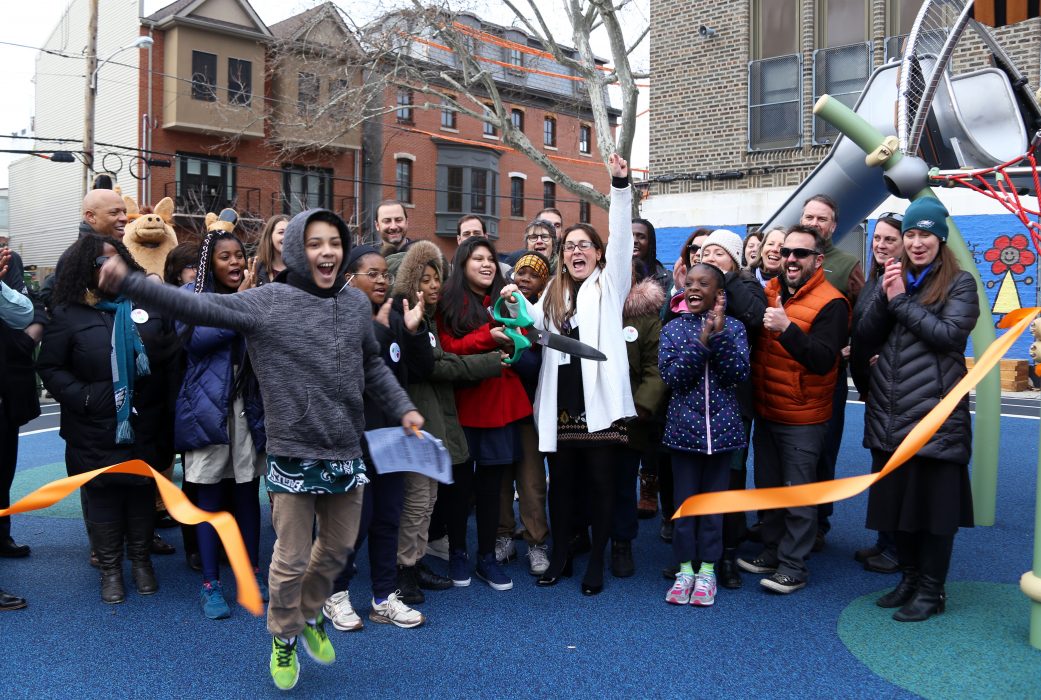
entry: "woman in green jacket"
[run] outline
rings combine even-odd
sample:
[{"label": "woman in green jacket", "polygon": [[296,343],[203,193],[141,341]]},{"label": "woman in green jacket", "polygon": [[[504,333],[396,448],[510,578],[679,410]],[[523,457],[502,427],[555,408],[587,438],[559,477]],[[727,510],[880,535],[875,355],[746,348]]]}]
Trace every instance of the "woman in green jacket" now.
[{"label": "woman in green jacket", "polygon": [[637,478],[641,462],[645,455],[656,451],[654,433],[660,434],[660,426],[652,419],[663,405],[667,394],[667,389],[659,374],[658,363],[659,338],[662,326],[659,314],[665,300],[665,293],[654,277],[645,277],[642,263],[634,260],[634,281],[623,307],[623,337],[626,342],[630,382],[638,417],[628,423],[629,442],[623,451],[618,477],[615,482],[615,503],[612,527],[611,570],[615,577],[629,577],[635,573],[631,544],[637,533]]}]

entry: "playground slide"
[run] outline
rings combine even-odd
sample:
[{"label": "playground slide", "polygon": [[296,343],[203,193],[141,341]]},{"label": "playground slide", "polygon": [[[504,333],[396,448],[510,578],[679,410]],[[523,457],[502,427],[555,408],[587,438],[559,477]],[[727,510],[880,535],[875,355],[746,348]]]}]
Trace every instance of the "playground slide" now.
[{"label": "playground slide", "polygon": [[[853,141],[841,135],[827,155],[784,203],[762,226],[763,231],[779,226],[787,227],[798,223],[805,200],[817,194],[826,194],[837,202],[839,210],[835,239],[839,239],[862,221],[889,196],[884,183],[882,168],[866,166],[864,152]],[[870,77],[854,108],[855,112],[884,135],[895,135],[894,117],[897,98],[897,72],[900,65],[893,63],[878,67]]]}]

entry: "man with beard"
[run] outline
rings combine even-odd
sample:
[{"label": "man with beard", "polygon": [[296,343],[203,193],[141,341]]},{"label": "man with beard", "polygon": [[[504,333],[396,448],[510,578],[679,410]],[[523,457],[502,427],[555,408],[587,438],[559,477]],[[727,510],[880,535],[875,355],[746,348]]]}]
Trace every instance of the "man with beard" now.
[{"label": "man with beard", "polygon": [[[855,256],[835,247],[831,241],[837,225],[838,208],[836,202],[826,195],[818,194],[805,201],[800,225],[816,228],[825,242],[823,267],[827,281],[845,295],[852,307],[866,282],[861,264]],[[833,399],[833,411],[827,430],[827,438],[817,466],[817,481],[833,481],[844,427],[845,406],[848,392],[847,373],[848,339],[844,342]],[[830,517],[834,510],[833,504],[827,503],[818,507],[818,526],[813,551],[821,551],[824,547],[826,534],[830,529]]]},{"label": "man with beard", "polygon": [[[838,376],[839,352],[848,339],[850,306],[845,297],[825,279],[823,251],[826,243],[815,228],[798,225],[791,227],[780,253],[784,261],[783,276],[772,279],[765,288],[767,303],[762,330],[754,345],[751,362],[756,416],[754,443],[756,488],[812,483],[816,480],[816,466],[823,447],[832,408],[832,397]],[[817,528],[816,506],[769,510],[763,514],[761,532],[764,550],[753,559],[739,558],[738,565],[747,572],[766,575],[759,583],[765,588],[778,593],[791,593],[805,586],[809,574],[805,562],[813,546]]]},{"label": "man with beard", "polygon": [[397,200],[385,200],[378,205],[374,223],[382,243],[381,252],[385,257],[395,253],[404,252],[411,241],[408,237],[408,216],[404,204]]}]

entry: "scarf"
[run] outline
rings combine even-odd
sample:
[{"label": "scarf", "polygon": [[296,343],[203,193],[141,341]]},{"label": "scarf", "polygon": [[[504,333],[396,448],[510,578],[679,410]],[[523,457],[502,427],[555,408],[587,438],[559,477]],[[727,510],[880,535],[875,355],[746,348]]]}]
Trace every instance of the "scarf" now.
[{"label": "scarf", "polygon": [[114,318],[111,343],[111,367],[117,419],[116,444],[133,444],[134,436],[130,421],[133,403],[133,389],[135,376],[146,376],[150,374],[149,362],[144,346],[134,322],[131,317],[132,306],[129,299],[119,295],[115,301],[101,300],[94,305],[96,309],[114,313]]},{"label": "scarf", "polygon": [[920,289],[926,277],[932,269],[932,263],[930,263],[921,270],[916,277],[910,270],[906,274],[906,291],[909,295],[914,293]]}]

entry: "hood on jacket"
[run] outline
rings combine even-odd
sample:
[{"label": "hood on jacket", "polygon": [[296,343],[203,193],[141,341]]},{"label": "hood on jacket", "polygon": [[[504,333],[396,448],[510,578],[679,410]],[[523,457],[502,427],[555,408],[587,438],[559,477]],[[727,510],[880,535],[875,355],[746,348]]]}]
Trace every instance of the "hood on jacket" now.
[{"label": "hood on jacket", "polygon": [[304,241],[304,233],[307,226],[317,215],[324,213],[334,218],[341,237],[343,248],[343,257],[337,277],[343,277],[347,268],[347,261],[351,246],[349,230],[341,218],[333,212],[325,209],[310,209],[299,213],[292,218],[287,225],[284,236],[282,257],[287,270],[292,271],[303,278],[312,279],[310,268],[307,259]]},{"label": "hood on jacket", "polygon": [[665,292],[653,277],[649,277],[632,286],[623,306],[623,317],[627,318],[651,314],[658,315],[665,300]]},{"label": "hood on jacket", "polygon": [[396,274],[392,293],[394,297],[407,297],[411,304],[415,302],[422,276],[427,265],[433,265],[444,283],[444,263],[442,254],[439,248],[431,241],[419,240],[412,243],[403,258]]},{"label": "hood on jacket", "polygon": [[681,313],[689,313],[685,297],[685,293],[681,291],[672,297],[670,301],[670,310],[674,313],[680,314]]}]

